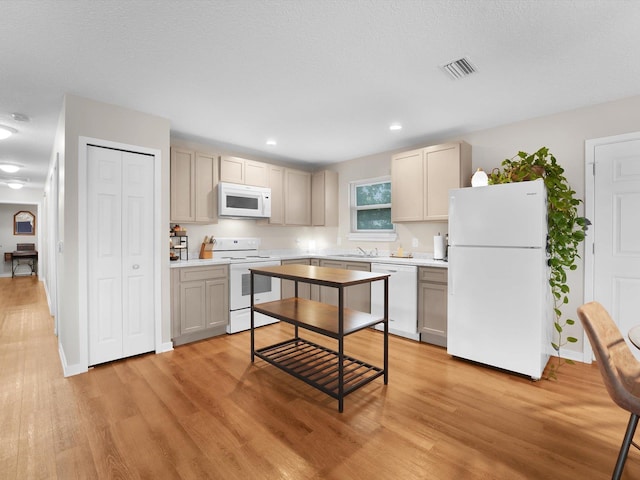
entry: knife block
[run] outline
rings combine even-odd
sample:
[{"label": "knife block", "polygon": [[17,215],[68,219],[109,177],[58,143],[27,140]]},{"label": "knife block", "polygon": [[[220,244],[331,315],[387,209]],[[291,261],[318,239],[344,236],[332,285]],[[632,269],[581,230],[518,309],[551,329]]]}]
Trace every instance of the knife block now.
[{"label": "knife block", "polygon": [[[202,242],[200,251],[199,256],[200,259],[212,259],[213,257],[213,253],[212,246],[214,245],[210,244],[203,243]],[[209,245],[211,245],[211,248],[209,248]]]}]

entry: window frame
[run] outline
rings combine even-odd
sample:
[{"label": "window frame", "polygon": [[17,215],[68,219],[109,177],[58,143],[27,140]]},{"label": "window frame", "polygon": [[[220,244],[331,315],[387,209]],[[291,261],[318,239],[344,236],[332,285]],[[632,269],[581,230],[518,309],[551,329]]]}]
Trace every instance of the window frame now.
[{"label": "window frame", "polygon": [[356,204],[357,199],[356,192],[359,186],[387,183],[391,184],[391,176],[381,176],[372,178],[350,181],[349,186],[350,231],[349,229],[348,240],[373,241],[394,241],[397,239],[396,226],[392,222],[392,228],[383,230],[377,229],[357,229],[357,212],[363,210],[386,208],[391,209],[392,203],[370,205],[359,207]]}]

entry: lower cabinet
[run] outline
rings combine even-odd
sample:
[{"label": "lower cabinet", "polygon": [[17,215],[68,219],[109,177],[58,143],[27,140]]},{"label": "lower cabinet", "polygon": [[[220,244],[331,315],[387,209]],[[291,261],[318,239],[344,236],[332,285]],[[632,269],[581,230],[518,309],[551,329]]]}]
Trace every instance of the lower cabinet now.
[{"label": "lower cabinet", "polygon": [[[370,313],[371,297],[371,287],[369,283],[350,286],[344,288],[344,303],[346,308],[366,313]],[[365,271],[369,272],[372,268],[369,262],[348,262],[332,260],[320,260],[319,265],[325,267],[352,270]],[[319,286],[319,301],[324,303],[338,306],[338,289],[329,287]]]},{"label": "lower cabinet", "polygon": [[447,286],[447,269],[434,267],[419,267],[418,272],[419,283],[418,288],[418,330],[420,334],[421,341],[441,346],[446,347],[447,343],[447,297],[448,293]]},{"label": "lower cabinet", "polygon": [[171,269],[172,321],[172,339],[175,346],[219,335],[225,334],[229,318],[229,273],[227,264],[215,266],[204,266],[175,268]]},{"label": "lower cabinet", "polygon": [[[320,286],[316,284],[312,284],[311,286],[310,284],[310,299],[314,301],[320,301]],[[320,260],[316,258],[312,258],[311,260],[310,258],[310,265],[313,266],[320,266]]]},{"label": "lower cabinet", "polygon": [[[282,279],[281,282],[281,299],[291,298],[295,297],[295,281]],[[311,285],[308,283],[298,282],[298,298],[311,299]],[[297,264],[306,265],[310,265],[310,259],[293,259],[289,260],[282,260],[281,265],[287,265]]]}]

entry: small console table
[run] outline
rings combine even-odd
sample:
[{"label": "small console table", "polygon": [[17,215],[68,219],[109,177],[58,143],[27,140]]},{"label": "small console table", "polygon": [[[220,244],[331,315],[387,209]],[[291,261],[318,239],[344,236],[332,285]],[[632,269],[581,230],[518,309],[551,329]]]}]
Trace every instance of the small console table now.
[{"label": "small console table", "polygon": [[[251,362],[256,356],[264,360],[338,400],[338,411],[343,412],[345,396],[379,377],[384,376],[384,384],[388,384],[388,306],[389,274],[365,272],[306,265],[284,265],[271,267],[251,268],[250,286],[251,292]],[[379,323],[384,323],[383,358],[383,367],[374,366],[345,354],[344,349],[344,337]],[[344,306],[344,289],[349,286],[375,281],[384,281],[384,315],[381,317],[349,309]],[[294,338],[255,350],[254,311],[294,325]],[[254,303],[254,275],[275,277],[295,281],[295,297],[258,304]],[[331,305],[298,297],[298,282],[338,288],[338,306]],[[337,352],[299,337],[299,327],[336,339],[338,343]]]},{"label": "small console table", "polygon": [[19,243],[16,250],[12,252],[5,252],[5,261],[12,261],[12,277],[16,277],[16,272],[21,265],[27,266],[30,270],[29,275],[37,274],[38,253],[35,249],[35,244],[21,244]]}]

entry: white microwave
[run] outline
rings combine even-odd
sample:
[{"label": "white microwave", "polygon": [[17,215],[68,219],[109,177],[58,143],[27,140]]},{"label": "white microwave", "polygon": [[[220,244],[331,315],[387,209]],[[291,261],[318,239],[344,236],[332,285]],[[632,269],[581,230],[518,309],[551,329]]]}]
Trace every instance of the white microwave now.
[{"label": "white microwave", "polygon": [[269,218],[271,215],[271,189],[267,187],[262,187],[220,182],[218,185],[218,196],[219,216],[228,217]]}]

